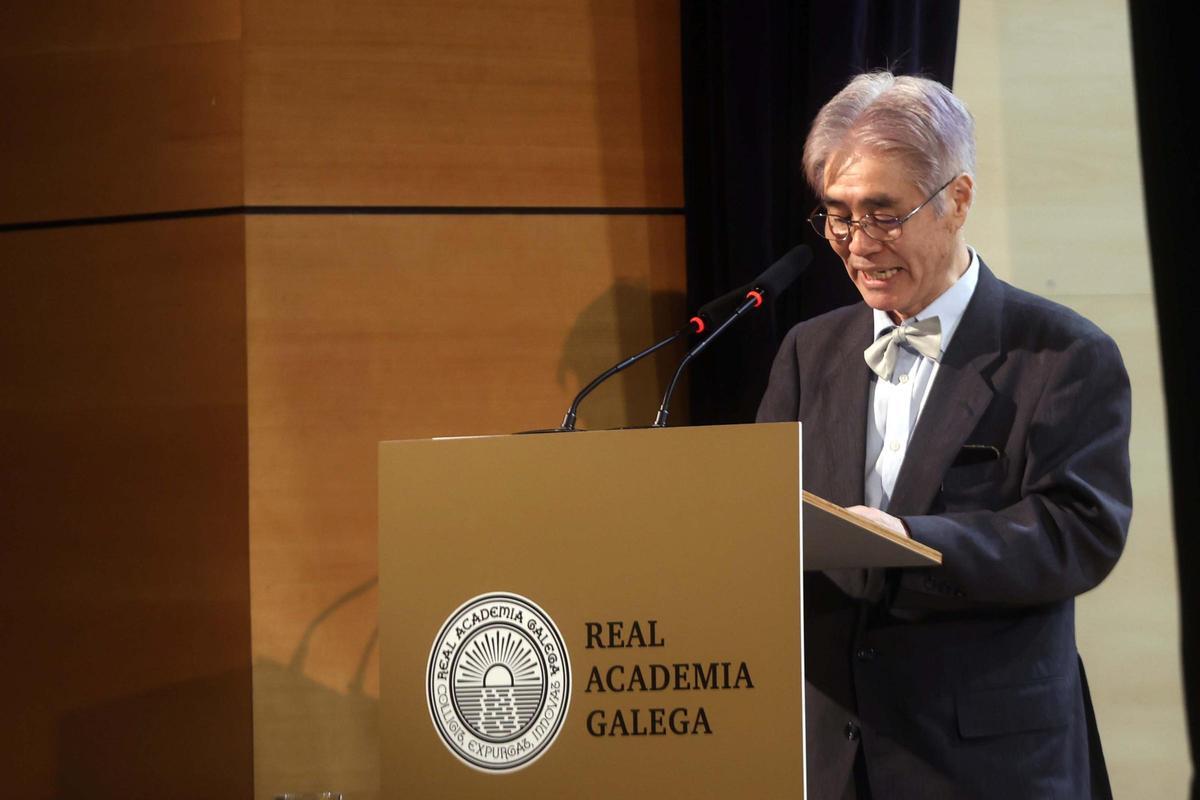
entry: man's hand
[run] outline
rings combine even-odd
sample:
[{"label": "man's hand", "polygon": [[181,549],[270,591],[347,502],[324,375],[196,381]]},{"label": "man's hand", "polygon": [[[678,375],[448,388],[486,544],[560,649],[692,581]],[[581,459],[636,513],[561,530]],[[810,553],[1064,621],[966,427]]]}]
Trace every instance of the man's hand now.
[{"label": "man's hand", "polygon": [[868,520],[905,538],[909,538],[909,533],[900,519],[875,508],[859,505],[848,507],[846,510]]}]

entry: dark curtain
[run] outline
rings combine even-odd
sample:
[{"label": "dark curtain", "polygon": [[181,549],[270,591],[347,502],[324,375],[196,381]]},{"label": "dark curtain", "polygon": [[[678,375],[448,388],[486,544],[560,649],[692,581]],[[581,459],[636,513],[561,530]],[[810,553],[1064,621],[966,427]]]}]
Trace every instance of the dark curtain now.
[{"label": "dark curtain", "polygon": [[818,256],[803,277],[765,313],[755,313],[730,330],[691,366],[691,424],[713,424],[752,421],[778,344],[793,323],[860,299],[828,245],[810,230],[805,219],[816,203],[802,178],[801,160],[804,139],[817,110],[857,72],[886,68],[902,74],[921,74],[950,85],[953,74],[959,7],[957,0],[916,0],[904,3],[856,2],[829,3],[804,0],[744,0],[740,2],[685,0],[681,3],[688,306],[695,309],[708,300],[750,280],[799,242],[808,242]]},{"label": "dark curtain", "polygon": [[[1175,533],[1180,597],[1181,644],[1187,724],[1194,765],[1200,722],[1200,690],[1195,683],[1200,666],[1200,627],[1197,623],[1200,595],[1194,576],[1200,568],[1200,540],[1190,499],[1200,486],[1200,424],[1191,406],[1200,398],[1200,366],[1183,345],[1197,327],[1189,317],[1195,315],[1200,291],[1200,265],[1197,261],[1196,236],[1190,225],[1193,195],[1200,172],[1200,157],[1193,125],[1187,121],[1196,108],[1197,99],[1195,58],[1192,53],[1192,27],[1156,4],[1133,2],[1129,2],[1145,206],[1154,284],[1167,411]],[[1200,791],[1193,770],[1191,798],[1200,800]]]}]

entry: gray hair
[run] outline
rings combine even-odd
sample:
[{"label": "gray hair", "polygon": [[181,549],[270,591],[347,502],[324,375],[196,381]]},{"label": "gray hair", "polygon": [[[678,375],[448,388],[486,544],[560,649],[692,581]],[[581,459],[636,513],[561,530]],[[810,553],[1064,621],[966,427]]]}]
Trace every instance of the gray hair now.
[{"label": "gray hair", "polygon": [[[926,78],[894,75],[883,71],[858,75],[819,111],[805,144],[803,162],[806,179],[819,198],[823,194],[826,167],[831,157],[859,149],[896,157],[904,164],[909,177],[927,196],[949,179],[963,173],[974,175],[975,154],[974,121],[966,106],[942,84]],[[938,215],[944,211],[943,197],[939,196],[932,203]]]}]

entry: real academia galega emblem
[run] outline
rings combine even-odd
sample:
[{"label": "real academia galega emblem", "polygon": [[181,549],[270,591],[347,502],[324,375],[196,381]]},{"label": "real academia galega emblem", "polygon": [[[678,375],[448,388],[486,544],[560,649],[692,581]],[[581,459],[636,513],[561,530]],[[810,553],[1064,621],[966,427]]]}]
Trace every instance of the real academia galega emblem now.
[{"label": "real academia galega emblem", "polygon": [[548,614],[534,602],[516,593],[494,592],[471,598],[447,618],[432,645],[427,668],[426,694],[432,721],[442,741],[459,760],[476,769],[491,773],[511,772],[529,765],[546,752],[562,728],[568,709],[571,690],[571,673],[568,654],[560,631]]}]

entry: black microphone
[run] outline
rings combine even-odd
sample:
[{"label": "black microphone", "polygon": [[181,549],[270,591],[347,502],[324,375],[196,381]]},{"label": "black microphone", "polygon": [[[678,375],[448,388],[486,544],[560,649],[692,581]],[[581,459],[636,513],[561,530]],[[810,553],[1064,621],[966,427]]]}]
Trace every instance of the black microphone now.
[{"label": "black microphone", "polygon": [[564,418],[560,431],[575,431],[578,407],[584,398],[603,382],[614,375],[687,334],[699,335],[713,327],[713,320],[722,318],[733,311],[745,298],[747,293],[766,278],[772,267],[755,281],[748,283],[706,303],[690,318],[687,324],[669,336],[638,353],[614,365],[600,374],[589,383],[577,394]]},{"label": "black microphone", "polygon": [[734,289],[719,297],[714,299],[703,305],[689,321],[695,333],[700,335],[713,326],[713,319],[722,319],[734,310],[744,299],[747,292],[754,288],[759,279]]},{"label": "black microphone", "polygon": [[[740,293],[741,301],[731,315],[685,355],[668,386],[652,427],[666,427],[669,404],[677,383],[687,365],[717,337],[748,311],[760,307],[768,299],[772,300],[792,284],[812,261],[813,253],[807,245],[798,245],[773,264],[746,288],[742,287],[734,291]],[[730,296],[726,295],[721,300]]]}]

